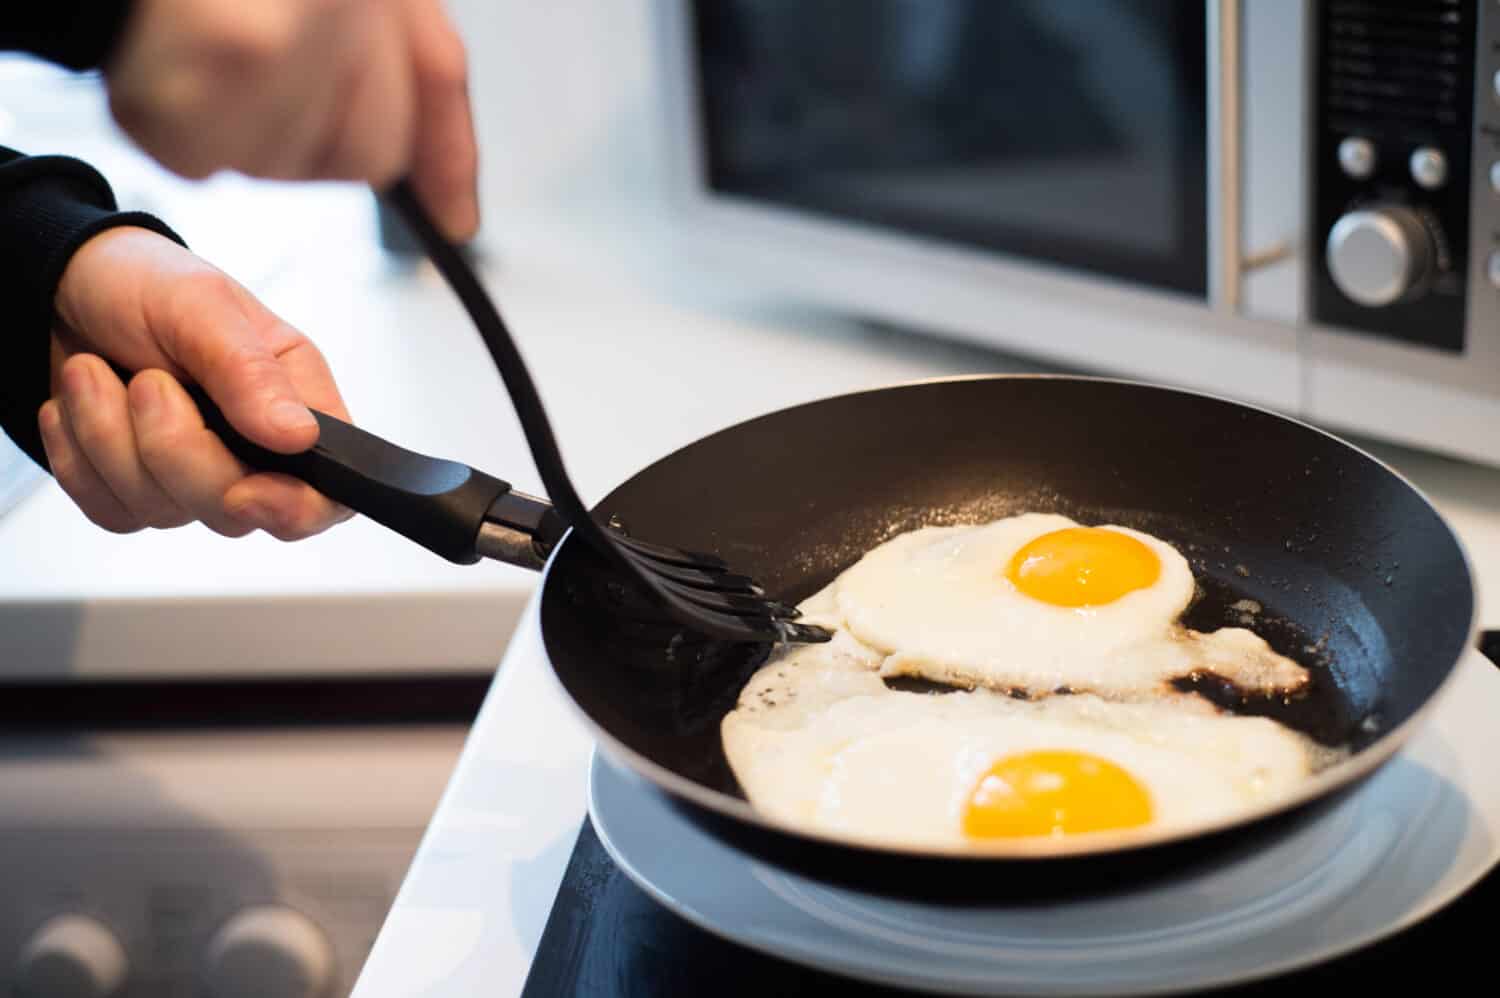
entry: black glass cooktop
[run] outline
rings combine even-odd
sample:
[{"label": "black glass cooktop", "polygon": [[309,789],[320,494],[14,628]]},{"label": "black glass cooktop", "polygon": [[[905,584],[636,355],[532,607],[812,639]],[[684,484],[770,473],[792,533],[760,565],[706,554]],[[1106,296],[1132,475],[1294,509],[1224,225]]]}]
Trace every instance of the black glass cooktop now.
[{"label": "black glass cooktop", "polygon": [[[844,998],[894,998],[914,993],[846,979],[759,954],[698,929],[649,898],[612,862],[586,818],[576,843],[526,983],[524,998],[678,998],[697,995]],[[1442,967],[1448,980],[1459,980],[1465,970],[1481,981],[1493,967],[1493,954],[1474,943],[1487,935],[1500,908],[1500,871],[1496,871],[1444,911],[1381,943],[1308,970],[1234,988],[1216,990],[1211,994],[1235,998],[1306,993],[1302,988],[1324,988],[1349,994],[1365,987],[1373,992],[1417,966]],[[1500,631],[1486,632],[1480,647],[1492,661],[1500,662]]]}]

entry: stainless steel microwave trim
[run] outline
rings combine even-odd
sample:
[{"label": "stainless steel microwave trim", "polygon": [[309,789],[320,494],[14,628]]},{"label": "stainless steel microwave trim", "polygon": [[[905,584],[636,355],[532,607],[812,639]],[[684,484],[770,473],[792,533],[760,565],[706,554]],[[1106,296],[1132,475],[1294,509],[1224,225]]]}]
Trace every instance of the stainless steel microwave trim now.
[{"label": "stainless steel microwave trim", "polygon": [[1206,0],[1207,89],[1209,114],[1207,124],[1208,214],[1208,298],[1213,308],[1222,313],[1236,312],[1240,303],[1242,190],[1241,185],[1241,12],[1239,0]]},{"label": "stainless steel microwave trim", "polygon": [[1302,320],[1305,307],[1302,273],[1309,252],[1304,234],[1308,188],[1305,96],[1312,55],[1308,45],[1311,4],[1306,0],[1286,0],[1282,2],[1241,4],[1239,37],[1240,123],[1240,280],[1237,312],[1246,318],[1268,320],[1294,330]]}]

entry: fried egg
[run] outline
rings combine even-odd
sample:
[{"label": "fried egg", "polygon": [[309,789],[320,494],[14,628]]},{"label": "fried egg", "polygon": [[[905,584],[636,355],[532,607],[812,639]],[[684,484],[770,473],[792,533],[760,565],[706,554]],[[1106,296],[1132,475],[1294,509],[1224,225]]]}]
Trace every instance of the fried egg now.
[{"label": "fried egg", "polygon": [[939,682],[1045,696],[1057,691],[1090,692],[1111,700],[1148,700],[1168,692],[1174,679],[1212,673],[1247,693],[1287,695],[1304,689],[1310,678],[1306,669],[1271,649],[1263,639],[1245,628],[1225,628],[1208,634],[1189,630],[1177,621],[1194,596],[1194,578],[1186,559],[1167,542],[1123,526],[1082,526],[1061,515],[1029,513],[978,526],[926,527],[896,537],[871,551],[802,607],[806,621],[846,632],[879,656],[878,671],[883,676],[913,675]]},{"label": "fried egg", "polygon": [[939,694],[890,690],[876,671],[881,656],[843,631],[828,644],[797,646],[780,652],[750,680],[720,729],[728,762],[755,809],[787,824],[869,844],[972,850],[1012,850],[1018,841],[1124,834],[1201,825],[1284,794],[1338,755],[1266,718],[1227,716],[1197,697],[1177,694],[1155,703],[1117,703],[1089,693],[1025,701],[983,688]]}]

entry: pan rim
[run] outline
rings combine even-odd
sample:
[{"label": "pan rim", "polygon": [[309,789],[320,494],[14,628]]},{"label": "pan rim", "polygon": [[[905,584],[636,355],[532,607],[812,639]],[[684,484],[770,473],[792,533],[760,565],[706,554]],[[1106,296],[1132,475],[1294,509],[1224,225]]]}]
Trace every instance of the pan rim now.
[{"label": "pan rim", "polygon": [[[1069,837],[1007,840],[1002,844],[914,847],[822,831],[775,819],[755,809],[751,803],[684,777],[628,746],[597,722],[571,695],[547,652],[548,672],[569,705],[604,750],[660,790],[707,811],[772,833],[846,850],[859,850],[892,860],[973,863],[1032,863],[1128,854],[1208,838],[1290,813],[1365,779],[1394,756],[1408,742],[1452,686],[1466,650],[1477,645],[1480,594],[1472,560],[1462,538],[1428,495],[1405,475],[1360,446],[1328,430],[1263,406],[1199,390],[1125,378],[1059,373],[1028,372],[932,376],[821,396],[740,420],[694,439],[637,470],[626,483],[684,450],[758,420],[822,402],[927,385],[987,381],[1039,380],[1099,383],[1200,398],[1252,411],[1315,433],[1373,463],[1411,491],[1436,518],[1460,554],[1471,598],[1466,637],[1439,684],[1410,716],[1349,757],[1317,773],[1287,794],[1206,822],[1165,829],[1140,829]],[[543,569],[540,590],[544,601],[558,556],[571,537],[571,529],[556,546]],[[625,484],[620,481],[605,497]]]}]

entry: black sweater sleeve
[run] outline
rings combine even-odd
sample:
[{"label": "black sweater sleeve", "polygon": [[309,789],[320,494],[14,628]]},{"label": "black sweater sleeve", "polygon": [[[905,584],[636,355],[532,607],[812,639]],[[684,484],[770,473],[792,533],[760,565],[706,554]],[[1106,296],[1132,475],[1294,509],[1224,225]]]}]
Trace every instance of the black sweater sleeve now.
[{"label": "black sweater sleeve", "polygon": [[0,426],[16,444],[43,467],[47,466],[37,423],[37,411],[50,395],[50,333],[54,319],[54,296],[64,270],[75,251],[91,236],[115,226],[132,225],[150,229],[181,243],[181,239],[160,220],[141,212],[119,212],[110,186],[96,170],[79,160],[56,156],[29,157],[0,146]]},{"label": "black sweater sleeve", "polygon": [[134,0],[49,0],[23,4],[17,0],[8,0],[8,8],[0,19],[0,50],[24,50],[75,70],[88,69],[102,65],[107,59],[129,16]]}]

